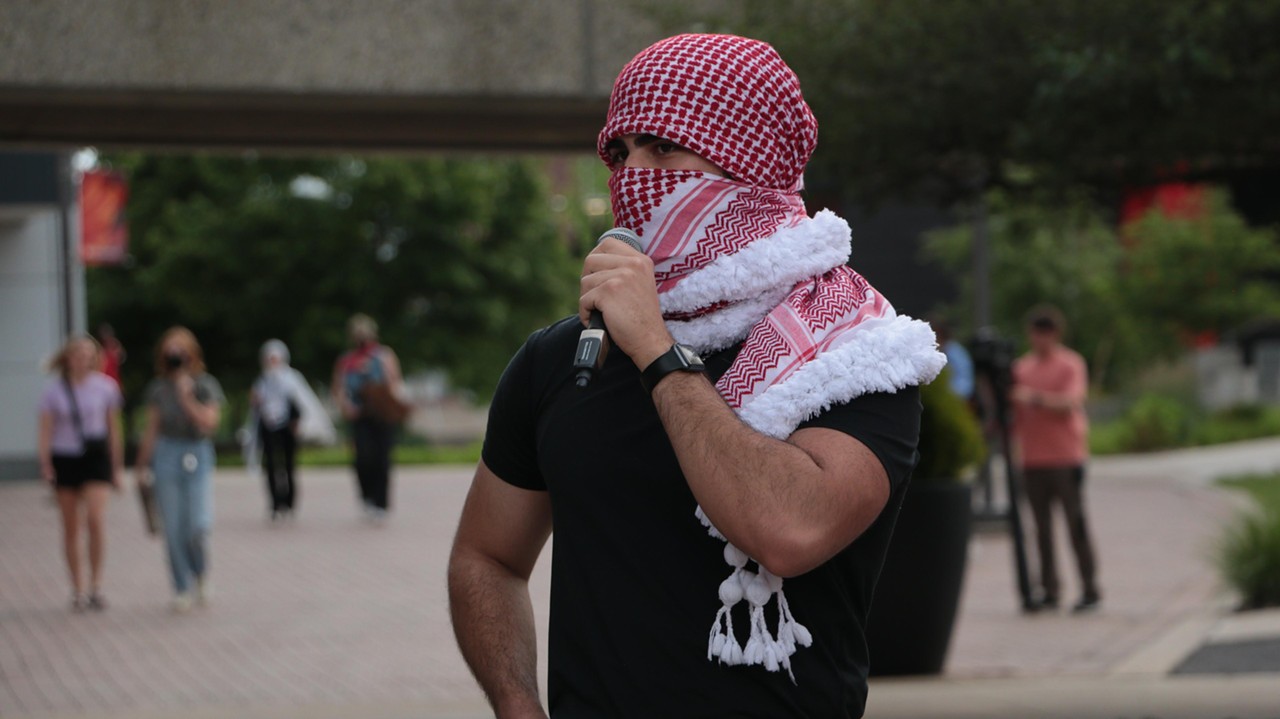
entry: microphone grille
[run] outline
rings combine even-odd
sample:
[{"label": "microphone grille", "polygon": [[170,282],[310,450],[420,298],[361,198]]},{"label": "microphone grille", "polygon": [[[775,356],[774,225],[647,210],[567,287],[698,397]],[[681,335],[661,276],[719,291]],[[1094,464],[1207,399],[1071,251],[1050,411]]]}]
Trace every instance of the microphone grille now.
[{"label": "microphone grille", "polygon": [[621,241],[627,244],[637,251],[643,253],[644,249],[637,234],[633,231],[627,228],[621,227],[616,227],[607,231],[600,236],[597,242],[599,244],[610,237]]}]

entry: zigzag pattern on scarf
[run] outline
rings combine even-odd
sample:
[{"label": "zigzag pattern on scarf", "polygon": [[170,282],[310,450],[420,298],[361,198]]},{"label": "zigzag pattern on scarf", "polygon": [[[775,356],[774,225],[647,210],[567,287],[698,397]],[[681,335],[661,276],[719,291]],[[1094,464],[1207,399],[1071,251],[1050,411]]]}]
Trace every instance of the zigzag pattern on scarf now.
[{"label": "zigzag pattern on scarf", "polygon": [[[809,282],[834,267],[845,265],[850,253],[848,224],[830,211],[824,209],[812,218],[803,218],[796,225],[783,228],[771,235],[752,242],[735,254],[716,258],[705,266],[690,273],[677,284],[659,291],[659,301],[664,313],[698,310],[720,301],[748,300],[767,294],[776,296],[780,287],[784,296],[803,282]],[[750,323],[742,325],[736,339],[744,339],[753,324],[763,317],[763,312]]]},{"label": "zigzag pattern on scarf", "polygon": [[[775,368],[781,359],[788,355],[788,346],[784,337],[775,326],[765,323],[760,323],[748,338],[747,342],[728,372],[724,373],[715,386],[728,405],[736,410],[741,407],[744,397],[749,394],[755,386],[764,380],[769,371]],[[750,353],[745,352],[749,343],[751,349]]]},{"label": "zigzag pattern on scarf", "polygon": [[735,254],[757,239],[770,236],[785,226],[793,226],[804,219],[802,204],[785,200],[779,193],[751,188],[747,191],[736,193],[724,211],[719,212],[707,227],[705,237],[696,243],[696,250],[665,271],[660,279],[660,286],[671,280],[673,285],[690,272],[707,265],[715,259]]},{"label": "zigzag pattern on scarf", "polygon": [[771,385],[783,382],[793,373],[839,338],[841,333],[870,318],[892,315],[892,307],[882,300],[876,302],[874,292],[862,277],[847,267],[840,267],[809,283],[804,283],[788,295],[781,305],[769,313],[749,334],[738,358],[716,385],[730,407],[741,408],[745,399]]}]

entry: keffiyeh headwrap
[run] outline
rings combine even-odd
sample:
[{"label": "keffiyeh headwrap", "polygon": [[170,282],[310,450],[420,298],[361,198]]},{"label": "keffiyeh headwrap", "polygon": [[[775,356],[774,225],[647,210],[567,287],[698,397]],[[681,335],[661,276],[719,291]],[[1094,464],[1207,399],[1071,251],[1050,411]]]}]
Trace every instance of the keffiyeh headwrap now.
[{"label": "keffiyeh headwrap", "polygon": [[[770,437],[785,438],[803,422],[832,406],[870,392],[890,392],[931,381],[946,363],[927,324],[895,313],[889,302],[848,266],[851,232],[846,222],[826,209],[809,219],[800,196],[803,170],[816,144],[817,124],[801,94],[798,79],[772,47],[762,42],[729,35],[690,34],[664,39],[640,53],[623,69],[613,87],[608,117],[598,139],[598,151],[608,163],[607,143],[625,134],[650,134],[686,147],[724,170],[729,177],[695,171],[635,168],[615,169],[609,183],[616,225],[634,230],[654,263],[659,299],[668,327],[677,341],[705,354],[743,342],[737,358],[715,387],[744,422]],[[794,618],[782,590],[782,580],[757,564],[728,542],[724,555],[733,572],[718,588],[722,605],[709,632],[708,657],[729,664],[749,664],[790,671],[790,656],[813,640],[807,629]],[[733,630],[733,608],[746,599],[751,632],[744,647]],[[777,597],[777,633],[766,625],[765,607]],[[713,537],[724,540],[699,507],[696,514]]]}]

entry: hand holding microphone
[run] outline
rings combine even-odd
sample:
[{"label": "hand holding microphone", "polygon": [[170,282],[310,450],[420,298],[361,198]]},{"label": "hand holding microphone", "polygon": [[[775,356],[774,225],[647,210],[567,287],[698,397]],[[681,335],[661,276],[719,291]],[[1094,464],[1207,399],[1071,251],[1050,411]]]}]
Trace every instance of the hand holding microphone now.
[{"label": "hand holding microphone", "polygon": [[[577,372],[575,381],[578,387],[587,387],[594,374],[602,366],[607,350],[608,337],[602,313],[597,309],[592,308],[586,328],[582,331],[574,358],[573,365]],[[611,238],[624,242],[638,252],[644,252],[638,236],[632,231],[626,228],[614,228],[600,235],[596,246]]]}]

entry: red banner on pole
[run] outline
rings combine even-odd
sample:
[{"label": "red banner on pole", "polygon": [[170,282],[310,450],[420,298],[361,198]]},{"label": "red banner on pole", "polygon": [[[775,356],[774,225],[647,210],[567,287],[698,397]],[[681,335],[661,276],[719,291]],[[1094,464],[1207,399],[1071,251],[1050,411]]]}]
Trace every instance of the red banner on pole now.
[{"label": "red banner on pole", "polygon": [[128,230],[125,214],[128,191],[128,183],[120,173],[98,170],[92,170],[84,173],[81,183],[80,200],[82,220],[81,259],[86,266],[113,265],[123,263],[128,247]]}]

